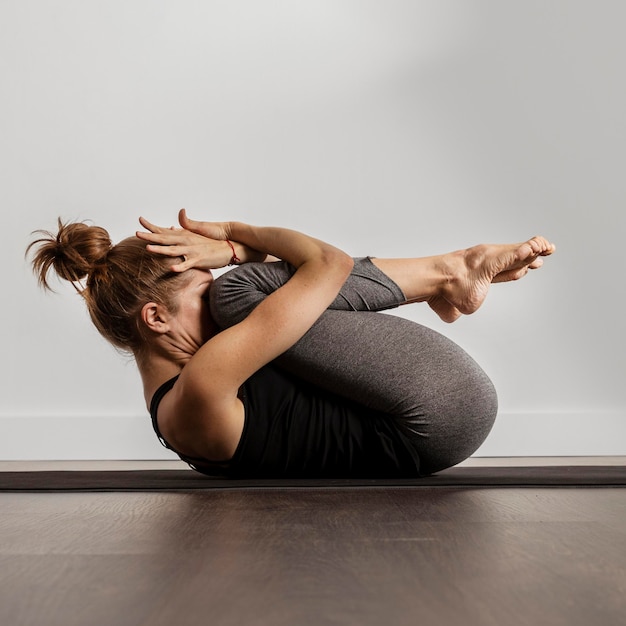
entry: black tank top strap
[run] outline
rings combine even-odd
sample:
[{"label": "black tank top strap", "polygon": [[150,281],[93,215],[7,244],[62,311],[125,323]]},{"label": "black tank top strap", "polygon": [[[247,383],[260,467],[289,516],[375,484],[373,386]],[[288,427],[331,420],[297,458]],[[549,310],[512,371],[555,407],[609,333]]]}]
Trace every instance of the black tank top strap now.
[{"label": "black tank top strap", "polygon": [[158,427],[157,414],[159,405],[166,393],[170,391],[178,379],[178,375],[168,380],[159,387],[154,394],[151,400],[150,407],[150,414],[153,428],[161,444],[166,448],[174,451],[163,437]]},{"label": "black tank top strap", "polygon": [[225,464],[212,462],[206,459],[186,456],[178,451],[169,444],[162,435],[159,429],[157,417],[159,405],[163,398],[172,388],[178,379],[178,375],[164,382],[155,392],[151,400],[149,409],[153,428],[159,441],[164,447],[173,452],[183,461],[189,465],[192,469],[212,476],[224,474]]}]

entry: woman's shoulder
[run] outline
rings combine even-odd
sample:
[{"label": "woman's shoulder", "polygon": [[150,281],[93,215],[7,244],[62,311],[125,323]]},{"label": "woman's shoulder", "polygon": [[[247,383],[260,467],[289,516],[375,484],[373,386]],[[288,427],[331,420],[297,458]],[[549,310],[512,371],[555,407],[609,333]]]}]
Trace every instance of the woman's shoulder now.
[{"label": "woman's shoulder", "polygon": [[159,399],[158,410],[158,428],[162,436],[177,452],[186,456],[222,463],[231,459],[240,441],[244,422],[244,408],[242,402],[236,397],[215,398],[195,388],[200,384],[196,376],[185,376],[185,369],[180,375],[160,388],[165,390]]}]

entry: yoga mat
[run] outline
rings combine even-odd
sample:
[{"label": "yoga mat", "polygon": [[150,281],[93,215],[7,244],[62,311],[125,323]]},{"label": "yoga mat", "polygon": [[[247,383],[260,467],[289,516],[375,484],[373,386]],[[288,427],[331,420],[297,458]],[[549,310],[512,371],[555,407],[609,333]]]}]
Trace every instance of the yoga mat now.
[{"label": "yoga mat", "polygon": [[0,492],[64,492],[69,491],[90,492],[113,491],[177,491],[223,489],[287,488],[396,487],[464,487],[587,486],[626,486],[626,466],[527,466],[521,467],[454,467],[428,477],[403,479],[335,478],[314,479],[310,478],[242,479],[229,479],[208,477],[191,470],[57,471],[15,471],[0,472]]}]

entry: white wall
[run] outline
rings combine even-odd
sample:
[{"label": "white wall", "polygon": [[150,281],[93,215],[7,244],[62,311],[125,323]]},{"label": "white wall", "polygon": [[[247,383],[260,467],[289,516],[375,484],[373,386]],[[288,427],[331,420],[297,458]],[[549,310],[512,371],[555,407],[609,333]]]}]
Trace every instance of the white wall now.
[{"label": "white wall", "polygon": [[448,327],[419,305],[400,313],[443,331],[472,353],[492,377],[500,393],[501,414],[493,433],[478,454],[626,454],[624,283],[626,92],[623,69],[626,5],[621,1],[341,0],[2,0],[0,7],[0,170],[5,240],[0,250],[5,279],[0,342],[3,348],[0,459],[170,458],[151,435],[135,368],[104,343],[91,326],[79,297],[65,285],[53,296],[40,293],[22,255],[34,228],[54,228],[56,217],[93,220],[119,239],[135,231],[139,213],[161,224],[173,224],[178,207],[185,206],[192,216],[290,226],[329,240],[356,255],[399,256],[428,255],[484,241],[515,241],[541,232],[556,241],[560,250],[540,271],[515,284],[496,286],[479,313]]}]

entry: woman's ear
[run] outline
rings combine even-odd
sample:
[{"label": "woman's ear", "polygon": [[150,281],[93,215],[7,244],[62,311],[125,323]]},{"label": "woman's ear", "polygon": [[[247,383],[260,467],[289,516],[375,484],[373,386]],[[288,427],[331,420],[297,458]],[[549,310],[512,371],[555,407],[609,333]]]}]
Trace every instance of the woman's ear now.
[{"label": "woman's ear", "polygon": [[144,305],[141,310],[141,318],[146,327],[156,333],[163,334],[168,332],[170,316],[166,308],[162,305],[153,302],[149,302]]}]

